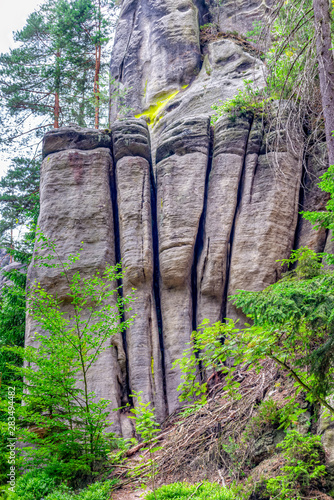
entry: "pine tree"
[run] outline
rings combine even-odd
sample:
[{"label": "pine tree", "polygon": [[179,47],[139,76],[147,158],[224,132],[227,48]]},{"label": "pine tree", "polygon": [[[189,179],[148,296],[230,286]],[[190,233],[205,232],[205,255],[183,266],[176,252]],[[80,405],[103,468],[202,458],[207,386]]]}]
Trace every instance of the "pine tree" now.
[{"label": "pine tree", "polygon": [[45,3],[39,10],[28,17],[25,27],[14,35],[14,40],[19,45],[7,54],[2,54],[0,58],[0,88],[2,99],[11,116],[20,117],[22,123],[31,116],[48,117],[50,122],[44,126],[49,126],[53,123],[54,128],[59,127],[59,123],[61,110],[60,105],[60,94],[66,78],[66,62],[62,57],[62,41],[56,28],[52,23],[54,16],[47,12],[47,6]]},{"label": "pine tree", "polygon": [[[101,74],[107,65],[104,57],[104,50],[109,42],[116,17],[117,7],[115,0],[75,0],[67,6],[67,17],[64,21],[68,28],[63,27],[63,32],[67,34],[67,52],[66,57],[68,61],[73,62],[74,55],[77,66],[79,59],[82,70],[82,80],[84,86],[91,78],[93,97],[91,101],[94,107],[94,124],[95,128],[99,128],[100,123],[101,93],[100,83],[101,79]],[[93,67],[93,75],[90,74]]]},{"label": "pine tree", "polygon": [[[0,210],[1,214],[0,225],[0,232],[1,236],[0,241],[1,246],[14,249],[14,239],[13,234],[14,230],[20,227],[28,227],[37,223],[37,219],[39,210],[39,168],[40,164],[38,160],[31,160],[22,157],[13,159],[6,175],[0,181]],[[27,240],[21,239],[21,247],[24,253],[32,254],[32,244]],[[22,260],[22,254],[19,259]]]}]

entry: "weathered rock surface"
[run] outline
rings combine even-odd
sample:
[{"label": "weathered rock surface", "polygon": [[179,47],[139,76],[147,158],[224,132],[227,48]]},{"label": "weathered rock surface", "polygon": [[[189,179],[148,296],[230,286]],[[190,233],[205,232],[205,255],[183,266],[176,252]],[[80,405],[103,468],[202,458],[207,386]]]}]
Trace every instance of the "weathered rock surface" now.
[{"label": "weathered rock surface", "polygon": [[[166,413],[162,367],[162,356],[159,335],[157,312],[153,287],[154,267],[151,196],[150,165],[146,158],[150,156],[148,129],[138,119],[135,123],[117,124],[113,127],[114,156],[118,159],[116,168],[117,201],[119,217],[120,249],[122,261],[125,271],[123,283],[123,292],[126,296],[134,289],[136,298],[132,305],[132,313],[127,313],[126,317],[133,316],[133,322],[127,332],[126,340],[128,359],[130,391],[143,392],[143,403],[151,402],[156,410],[156,414],[159,421],[164,420]],[[142,153],[141,156],[129,156],[133,153]],[[138,149],[132,150],[134,145],[139,145]]]},{"label": "weathered rock surface", "polygon": [[114,158],[116,162],[124,157],[131,157],[136,156],[144,158],[150,162],[151,156],[150,137],[147,125],[145,120],[131,119],[121,120],[114,123],[112,127],[112,138]]},{"label": "weathered rock surface", "polygon": [[207,206],[204,226],[203,247],[197,269],[197,321],[198,325],[207,317],[212,323],[223,319],[224,296],[227,274],[228,257],[230,250],[230,240],[238,199],[239,186],[243,170],[245,154],[252,120],[252,116],[240,118],[234,122],[227,118],[219,120],[215,128],[214,147],[212,167],[208,183]]},{"label": "weathered rock surface", "polygon": [[254,26],[253,23],[264,23],[269,9],[275,5],[275,0],[223,0],[219,2],[215,0],[209,2],[211,13],[211,19],[219,25],[222,31],[235,31],[241,34],[246,35],[248,31],[254,30]]},{"label": "weathered rock surface", "polygon": [[[319,232],[316,238],[308,225],[297,223],[299,209],[321,209],[324,203],[314,182],[306,179],[305,195],[300,198],[303,153],[299,130],[290,130],[287,138],[285,117],[268,125],[248,114],[233,119],[221,118],[213,129],[210,125],[213,104],[232,98],[244,86],[243,79],[253,80],[255,88],[264,85],[262,61],[230,39],[217,38],[201,46],[199,40],[199,24],[216,20],[224,31],[237,29],[243,33],[252,28],[252,21],[263,19],[272,1],[226,0],[216,9],[214,0],[123,0],[111,63],[111,75],[117,85],[128,91],[125,104],[131,110],[131,117],[115,121],[117,110],[111,107],[110,132],[67,127],[49,132],[44,139],[39,226],[55,241],[62,257],[78,252],[84,242],[81,259],[74,267],[87,275],[121,259],[124,267],[123,293],[128,294],[134,287],[136,299],[133,303],[133,320],[124,338],[113,338],[113,347],[102,355],[91,379],[91,385],[98,395],[111,399],[114,407],[126,401],[130,391],[143,391],[144,402],[152,401],[160,421],[179,406],[177,390],[181,375],[172,365],[182,354],[193,330],[205,317],[212,321],[241,316],[226,298],[240,289],[260,290],[280,277],[281,267],[277,260],[288,257],[294,245],[308,245],[318,250],[324,247],[327,234]],[[66,298],[66,285],[58,270],[30,267],[29,279],[39,281],[51,293]],[[115,427],[124,435],[131,436],[131,431],[123,414],[116,416]],[[30,345],[35,327],[28,317],[26,341]],[[316,179],[322,174],[315,168]]]},{"label": "weathered rock surface", "polygon": [[[229,275],[228,296],[233,295],[238,289],[251,290],[260,290],[276,281],[281,275],[281,266],[277,259],[288,258],[293,247],[298,216],[299,189],[302,171],[302,150],[297,131],[295,135],[294,151],[286,139],[285,123],[283,119],[273,131],[272,127],[261,142],[256,122],[251,132],[245,158],[245,169],[241,197],[236,217],[231,253]],[[227,317],[237,318],[239,315],[230,301],[227,305]]]},{"label": "weathered rock surface", "polygon": [[[44,160],[41,170],[41,188],[40,213],[38,225],[45,235],[56,242],[58,255],[63,259],[80,251],[80,259],[71,267],[71,272],[79,270],[84,276],[103,270],[107,264],[115,264],[114,227],[109,181],[112,160],[109,149],[99,148],[88,151],[68,149],[50,155]],[[126,361],[121,338],[112,337],[112,347],[101,354],[96,364],[92,367],[90,375],[90,389],[95,391],[98,396],[110,399],[113,409],[120,406],[124,391],[126,371]],[[30,265],[28,272],[28,282],[32,283],[36,280],[52,294],[56,294],[60,300],[64,300],[64,311],[70,312],[67,298],[68,290],[65,278],[60,275],[61,269],[57,268],[37,267]],[[33,337],[37,326],[28,317],[26,333],[26,345],[34,345]],[[114,429],[121,433],[120,423],[116,414],[111,417],[114,421]],[[34,251],[44,256],[50,252],[37,246]],[[65,130],[63,132],[65,147],[67,143]]]},{"label": "weathered rock surface", "polygon": [[[169,151],[170,156],[166,157],[167,153],[161,155],[162,160],[157,163],[156,169],[157,197],[157,218],[159,242],[160,289],[164,345],[167,401],[169,413],[179,407],[177,388],[180,382],[180,374],[178,369],[171,369],[174,361],[181,357],[186,344],[190,339],[190,335],[193,328],[193,311],[191,281],[192,267],[194,263],[194,250],[204,203],[206,174],[208,165],[209,149],[209,120],[203,116],[190,121],[186,120],[167,131],[158,147],[157,151]],[[185,150],[177,148],[181,141],[184,133],[189,140],[185,141]]]},{"label": "weathered rock surface", "polygon": [[81,150],[90,150],[102,147],[105,148],[109,148],[111,144],[111,138],[109,134],[100,130],[90,129],[84,129],[80,127],[73,126],[69,127],[64,127],[60,129],[54,129],[47,133],[45,135],[43,139],[43,150],[42,154],[44,158],[52,153],[70,149]]},{"label": "weathered rock surface", "polygon": [[149,107],[168,95],[180,89],[189,83],[199,71],[201,58],[199,38],[198,12],[192,0],[123,0],[110,69],[111,77],[128,89],[132,88],[128,95],[127,104],[137,113]]},{"label": "weathered rock surface", "polygon": [[[318,185],[320,181],[320,177],[324,174],[327,169],[328,159],[326,147],[326,143],[322,143],[316,146],[316,149],[308,159],[307,168],[302,180],[302,194],[301,198],[300,209],[304,211],[321,211],[325,210],[326,204],[330,196],[320,189]],[[322,228],[316,231],[312,227],[312,223],[301,217],[298,225],[296,247],[298,248],[306,246],[318,252],[323,252],[326,244],[327,237],[327,233],[326,229]]]}]

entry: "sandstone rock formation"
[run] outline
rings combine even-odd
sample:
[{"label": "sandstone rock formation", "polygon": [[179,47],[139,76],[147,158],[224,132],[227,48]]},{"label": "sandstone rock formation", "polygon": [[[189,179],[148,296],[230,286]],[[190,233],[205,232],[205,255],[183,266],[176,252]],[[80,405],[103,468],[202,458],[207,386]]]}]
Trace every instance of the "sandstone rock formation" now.
[{"label": "sandstone rock formation", "polygon": [[[238,289],[260,290],[280,277],[281,266],[275,261],[288,257],[293,245],[312,245],[318,250],[324,249],[326,234],[319,235],[315,242],[312,231],[297,220],[301,205],[308,209],[318,195],[313,185],[304,191],[301,184],[303,151],[300,130],[291,131],[287,140],[285,119],[265,122],[249,113],[233,118],[221,118],[214,127],[210,126],[213,104],[230,98],[244,87],[243,79],[253,80],[255,86],[263,85],[263,63],[249,47],[243,48],[234,41],[217,37],[203,45],[200,41],[200,24],[214,19],[217,14],[222,29],[250,30],[253,19],[263,18],[270,3],[224,0],[217,10],[215,0],[123,0],[111,63],[111,74],[116,84],[128,90],[125,106],[133,109],[128,118],[116,119],[119,109],[113,105],[110,111],[110,130],[105,132],[69,127],[49,132],[44,141],[41,186],[41,208],[38,226],[56,242],[61,257],[77,252],[83,243],[82,257],[77,267],[86,274],[122,259],[124,271],[123,294],[136,288],[133,309],[134,320],[123,338],[114,338],[110,349],[103,354],[91,378],[91,387],[100,396],[109,397],[113,408],[125,402],[132,391],[143,391],[144,402],[152,401],[160,421],[179,406],[177,388],[180,382],[180,373],[172,368],[174,361],[182,355],[193,329],[206,317],[212,322],[241,315],[226,299]],[[32,267],[29,271],[29,281],[37,280],[51,293],[66,298],[64,282],[57,270]],[[129,431],[120,415],[115,415],[115,429],[127,436]],[[28,317],[26,343],[31,344],[35,326]]]},{"label": "sandstone rock formation", "polygon": [[132,311],[126,315],[135,316],[126,336],[126,342],[128,357],[130,391],[143,392],[143,403],[152,402],[156,410],[157,418],[161,421],[165,418],[166,412],[162,368],[162,357],[159,334],[156,302],[153,285],[154,275],[154,264],[151,195],[151,177],[149,136],[147,127],[138,121],[128,122],[115,124],[113,128],[114,155],[117,160],[116,169],[117,203],[119,219],[120,253],[123,265],[126,270],[123,285],[123,293],[128,295],[134,287],[136,299],[132,306]]},{"label": "sandstone rock formation", "polygon": [[[114,219],[110,189],[110,174],[112,166],[112,158],[109,149],[105,147],[90,150],[80,149],[82,143],[73,141],[73,135],[77,134],[77,129],[64,129],[60,131],[53,131],[45,136],[43,148],[45,158],[41,170],[40,205],[39,228],[52,240],[56,242],[58,255],[63,259],[80,251],[81,255],[80,260],[72,267],[73,271],[79,270],[83,275],[88,275],[97,270],[103,270],[107,264],[115,264]],[[118,408],[122,401],[126,375],[126,359],[121,338],[113,338],[113,344],[111,348],[102,353],[91,372],[90,389],[95,391],[98,396],[110,399],[113,408]],[[35,267],[33,262],[28,269],[28,282],[32,283],[36,280],[51,293],[57,294],[59,299],[65,300],[64,306],[65,312],[70,312],[70,308],[66,302],[68,291],[65,278],[61,274],[61,268]],[[28,316],[26,332],[26,345],[34,345],[34,333],[37,327]],[[35,250],[40,256],[50,252],[37,244]],[[84,137],[83,143],[86,144],[94,132],[92,130],[88,136],[83,129],[81,133]],[[94,145],[100,142],[101,132],[95,132]],[[116,418],[114,429],[121,433],[120,421]],[[109,145],[111,141],[109,136],[104,135],[104,144]],[[62,134],[61,144],[54,139]],[[63,150],[59,151],[60,146]]]}]

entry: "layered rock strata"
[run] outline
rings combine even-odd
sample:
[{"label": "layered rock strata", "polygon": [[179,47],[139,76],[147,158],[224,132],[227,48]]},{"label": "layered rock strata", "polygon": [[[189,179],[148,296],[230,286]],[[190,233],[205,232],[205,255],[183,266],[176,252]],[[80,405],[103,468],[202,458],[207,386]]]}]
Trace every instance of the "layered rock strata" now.
[{"label": "layered rock strata", "polygon": [[[257,290],[275,281],[279,275],[278,259],[287,257],[293,245],[297,220],[299,188],[301,173],[301,158],[282,143],[277,153],[270,152],[266,145],[285,131],[280,129],[273,134],[263,130],[262,123],[249,114],[236,119],[221,118],[214,129],[210,128],[209,117],[205,115],[181,119],[163,129],[156,144],[154,171],[151,161],[150,133],[146,123],[140,119],[122,120],[114,123],[111,134],[96,132],[96,141],[83,129],[62,129],[46,134],[44,151],[48,153],[43,162],[41,181],[41,208],[38,225],[56,244],[61,259],[79,251],[83,242],[81,258],[72,268],[87,276],[121,259],[124,271],[123,292],[126,296],[134,290],[135,300],[125,318],[134,317],[124,338],[112,338],[112,347],[103,353],[91,374],[90,386],[99,396],[111,399],[113,409],[126,401],[129,393],[142,391],[144,401],[153,403],[159,420],[179,407],[177,388],[180,382],[180,372],[172,366],[181,356],[189,341],[192,330],[206,317],[212,322],[239,315],[227,302],[227,296],[239,288]],[[58,269],[31,266],[28,275],[30,284],[36,280],[51,293],[57,294],[64,303],[64,311],[69,312],[66,284]],[[27,319],[26,345],[34,345],[33,334],[37,326]],[[122,423],[117,415],[115,428],[122,433]],[[89,138],[92,149],[80,149],[80,144],[86,144]],[[47,252],[37,246],[35,251],[42,254]],[[72,141],[79,133],[81,141]],[[98,147],[101,142],[109,147]]]},{"label": "layered rock strata", "polygon": [[[44,140],[44,154],[48,153],[43,162],[41,169],[40,202],[40,214],[37,225],[45,235],[56,243],[57,252],[61,260],[65,260],[70,254],[80,253],[80,259],[71,267],[71,272],[79,271],[83,276],[89,276],[97,270],[104,271],[106,264],[115,265],[114,218],[109,185],[112,162],[110,147],[80,150],[80,144],[76,143],[77,149],[73,149],[72,137],[78,129],[65,129],[47,134]],[[126,359],[121,337],[114,337],[110,348],[102,353],[90,371],[89,380],[89,389],[95,391],[98,397],[106,398],[111,401],[111,408],[118,408],[122,402],[126,376]],[[64,313],[74,314],[68,302],[68,287],[60,268],[36,267],[32,264],[28,271],[28,283],[32,284],[37,281],[43,287],[63,301]],[[34,332],[39,328],[28,315],[26,333],[26,345],[35,345]],[[50,251],[37,244],[34,252],[41,256],[47,255]],[[122,431],[119,416],[115,415],[113,429],[118,432]],[[110,137],[104,134],[104,146],[110,146]],[[95,144],[100,144],[101,133],[95,133]],[[81,130],[85,144],[89,138],[85,131]],[[59,144],[59,136],[63,138]],[[61,146],[63,151],[57,151]],[[52,144],[56,144],[55,151]]]},{"label": "layered rock strata", "polygon": [[143,392],[142,398],[144,403],[150,402],[155,406],[157,419],[162,422],[166,415],[166,410],[162,369],[162,353],[160,344],[156,302],[153,288],[154,266],[152,223],[151,190],[150,144],[147,127],[139,121],[114,124],[113,131],[114,156],[117,161],[116,168],[117,203],[119,218],[120,253],[125,272],[123,283],[123,292],[126,296],[135,288],[135,299],[132,305],[132,311],[126,314],[126,318],[132,315],[133,321],[126,334],[126,343],[128,359],[129,384],[132,392]]},{"label": "layered rock strata", "polygon": [[[122,259],[124,273],[123,293],[128,295],[134,288],[133,320],[123,338],[113,338],[111,346],[100,358],[91,375],[90,384],[99,396],[110,398],[113,409],[125,402],[133,391],[142,391],[143,401],[152,403],[160,421],[179,406],[177,388],[180,382],[180,372],[172,367],[187,346],[193,329],[206,317],[212,322],[241,315],[226,299],[239,289],[260,290],[280,277],[281,267],[276,261],[287,257],[295,245],[308,244],[312,239],[310,228],[297,223],[300,199],[305,207],[312,207],[312,188],[300,197],[303,153],[299,130],[287,132],[286,118],[265,124],[249,113],[219,120],[214,127],[210,127],[213,105],[225,102],[244,89],[244,80],[252,80],[255,88],[264,85],[263,63],[253,49],[217,36],[204,44],[200,44],[200,23],[215,20],[224,30],[239,26],[241,33],[250,28],[253,20],[262,18],[272,3],[224,0],[220,5],[213,0],[123,0],[111,63],[111,73],[116,91],[110,100],[114,102],[121,88],[127,95],[119,112],[127,112],[133,116],[116,121],[117,110],[113,104],[110,110],[110,130],[106,132],[70,127],[52,131],[44,139],[39,226],[56,244],[61,258],[77,252],[84,243],[81,258],[74,269],[88,275]],[[36,280],[51,293],[57,293],[68,313],[65,283],[58,270],[30,266],[29,282]],[[125,435],[131,434],[122,414],[114,414],[115,429]],[[32,346],[35,327],[28,316],[26,343]],[[324,248],[326,237],[324,233],[313,245],[316,249]]]}]

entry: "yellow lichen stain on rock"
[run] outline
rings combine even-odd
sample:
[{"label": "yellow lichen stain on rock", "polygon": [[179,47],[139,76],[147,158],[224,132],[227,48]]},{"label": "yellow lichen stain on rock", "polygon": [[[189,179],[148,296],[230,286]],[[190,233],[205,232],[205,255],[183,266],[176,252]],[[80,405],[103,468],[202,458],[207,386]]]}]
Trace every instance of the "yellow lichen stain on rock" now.
[{"label": "yellow lichen stain on rock", "polygon": [[[144,117],[148,118],[148,122],[149,124],[153,124],[156,119],[158,115],[163,109],[180,91],[181,90],[177,90],[168,95],[166,95],[160,98],[156,103],[151,105],[148,109],[143,112],[139,114],[135,115],[135,118],[139,118]],[[188,85],[185,85],[181,87],[182,90],[188,87]]]}]

